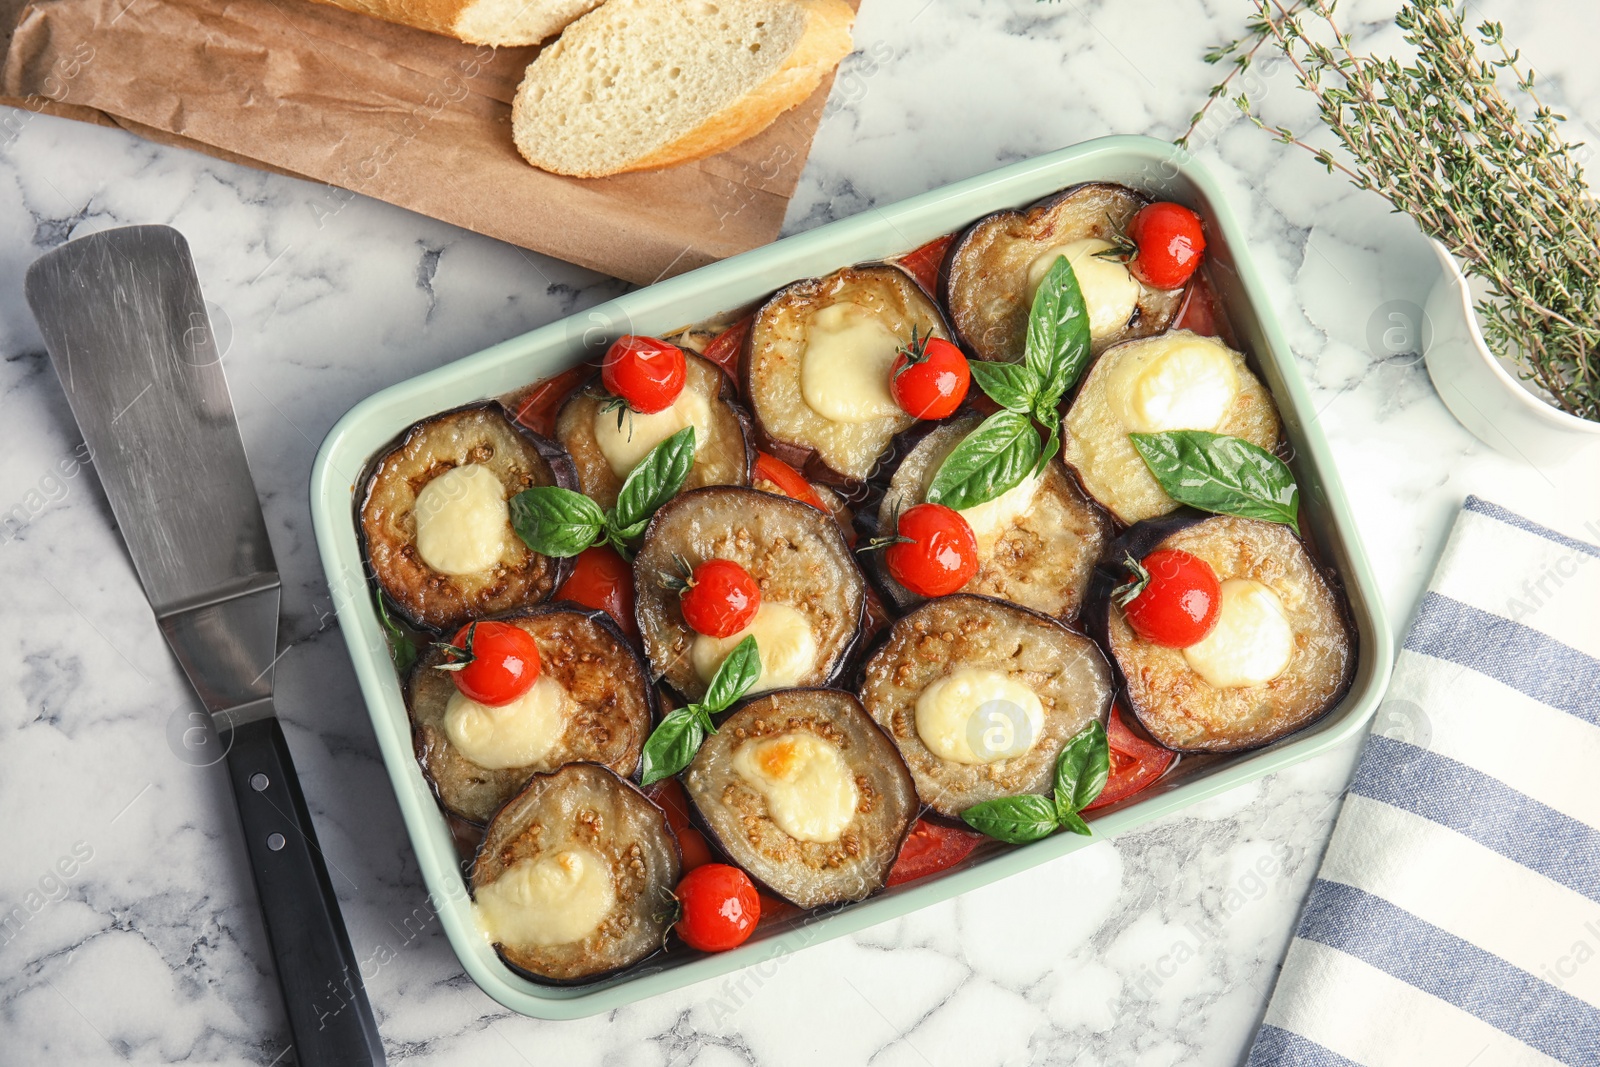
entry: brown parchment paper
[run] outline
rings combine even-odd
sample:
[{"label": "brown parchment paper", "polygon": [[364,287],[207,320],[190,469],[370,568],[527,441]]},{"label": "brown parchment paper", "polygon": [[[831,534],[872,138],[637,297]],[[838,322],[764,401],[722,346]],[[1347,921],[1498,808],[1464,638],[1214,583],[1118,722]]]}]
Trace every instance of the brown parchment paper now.
[{"label": "brown parchment paper", "polygon": [[831,81],[759,136],[715,157],[662,171],[586,180],[551,175],[524,164],[510,140],[510,102],[536,47],[492,50],[302,0],[0,0],[1,102],[24,109],[0,121],[0,140],[40,112],[122,127],[156,141],[190,147],[226,159],[325,183],[325,196],[310,207],[323,225],[350,201],[352,190],[633,282],[647,283],[768,242],[776,237],[821,115]]}]

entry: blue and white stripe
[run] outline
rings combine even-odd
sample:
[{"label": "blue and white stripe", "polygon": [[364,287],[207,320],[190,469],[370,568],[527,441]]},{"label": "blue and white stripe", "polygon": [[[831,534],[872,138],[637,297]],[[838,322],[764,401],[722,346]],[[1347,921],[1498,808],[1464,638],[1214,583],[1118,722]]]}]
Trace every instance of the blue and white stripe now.
[{"label": "blue and white stripe", "polygon": [[1462,510],[1397,664],[1386,699],[1392,730],[1370,736],[1248,1062],[1251,1067],[1415,1067],[1434,1064],[1535,1065],[1600,1063],[1600,548],[1539,525],[1475,496]]}]

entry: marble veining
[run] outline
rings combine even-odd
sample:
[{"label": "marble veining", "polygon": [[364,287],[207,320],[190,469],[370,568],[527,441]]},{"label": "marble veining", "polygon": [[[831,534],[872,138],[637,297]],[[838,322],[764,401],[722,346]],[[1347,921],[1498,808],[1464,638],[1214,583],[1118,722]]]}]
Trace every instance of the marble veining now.
[{"label": "marble veining", "polygon": [[[17,112],[0,139],[0,416],[10,446],[0,470],[0,648],[0,803],[8,855],[0,870],[0,1064],[288,1063],[287,1037],[229,793],[219,771],[181,743],[197,706],[158,635],[22,296],[22,274],[35,256],[71,237],[118,224],[168,222],[188,235],[209,300],[285,589],[277,699],[392,1063],[687,1065],[758,1064],[1234,1064],[1250,1042],[1355,759],[1350,746],[1044,867],[856,936],[586,1021],[547,1024],[506,1013],[466,978],[431,913],[351,672],[309,529],[307,477],[318,442],[347,407],[377,389],[619,294],[622,284],[368,199],[146,143],[126,133]],[[790,233],[1093,136],[1117,132],[1177,135],[1216,74],[1199,56],[1243,24],[1243,0],[1177,0],[1171,3],[866,0],[853,55],[841,75],[785,226]],[[1469,490],[1575,527],[1600,519],[1600,486],[1590,469],[1534,469],[1487,451],[1449,418],[1412,347],[1385,338],[1390,313],[1421,305],[1436,268],[1414,227],[1245,123],[1215,128],[1197,149],[1237,207],[1315,399],[1397,627],[1409,618],[1455,510]],[[1600,24],[1594,12],[1476,0],[1472,16],[1502,18],[1581,139],[1600,140],[1600,70],[1585,53]],[[1251,89],[1271,120],[1306,123],[1307,104],[1279,69]],[[1383,3],[1361,3],[1362,31],[1392,38]]]}]

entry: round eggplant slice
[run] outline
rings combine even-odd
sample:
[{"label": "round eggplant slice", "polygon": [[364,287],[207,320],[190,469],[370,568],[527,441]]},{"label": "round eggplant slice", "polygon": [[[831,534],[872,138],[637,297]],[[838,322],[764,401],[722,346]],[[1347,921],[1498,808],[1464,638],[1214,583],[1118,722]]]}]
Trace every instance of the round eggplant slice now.
[{"label": "round eggplant slice", "polygon": [[1246,366],[1245,358],[1216,339],[1181,330],[1120,345],[1101,354],[1086,375],[1063,422],[1063,460],[1075,470],[1086,492],[1127,526],[1165,514],[1179,507],[1161,488],[1130,439],[1129,433],[1198,428],[1241,438],[1270,452],[1276,448],[1281,425],[1269,391]]},{"label": "round eggplant slice", "polygon": [[448,658],[437,645],[421,655],[407,685],[407,702],[418,760],[445,810],[471,821],[483,824],[535,774],[579,761],[600,763],[625,776],[633,775],[651,725],[652,703],[648,671],[640,657],[606,613],[572,608],[547,608],[500,619],[528,631],[540,650],[540,677],[526,696],[499,709],[480,706],[459,693],[450,671],[438,669]]},{"label": "round eggplant slice", "polygon": [[894,742],[911,773],[922,802],[952,818],[978,803],[999,797],[1052,791],[1056,758],[1069,740],[1092,721],[1106,721],[1113,696],[1111,668],[1092,641],[1049,617],[991,598],[960,594],[933,600],[898,621],[865,668],[861,697],[865,709]]},{"label": "round eggplant slice", "polygon": [[473,865],[471,883],[478,926],[511,968],[535,980],[564,983],[595,978],[639,962],[661,949],[676,912],[672,894],[682,866],[676,843],[663,811],[610,769],[590,764],[570,764],[552,773],[534,777],[523,791],[503,807],[488,828]]},{"label": "round eggplant slice", "polygon": [[684,774],[685,788],[705,826],[732,860],[779,895],[804,909],[863,898],[880,889],[917,814],[918,802],[912,779],[891,743],[873,723],[852,694],[830,689],[782,690],[746,704],[707,739]]},{"label": "round eggplant slice", "polygon": [[897,267],[881,264],[841,269],[825,277],[797,282],[777,292],[758,312],[749,334],[744,361],[744,389],[764,448],[814,478],[839,484],[862,482],[872,475],[895,435],[911,427],[916,421],[897,406],[889,392],[890,372],[899,347],[910,342],[913,334],[949,338],[938,308],[911,277]]},{"label": "round eggplant slice", "polygon": [[[1357,639],[1342,595],[1320,570],[1295,534],[1285,525],[1188,510],[1131,528],[1113,544],[1097,572],[1091,594],[1095,607],[1090,626],[1110,652],[1132,711],[1154,740],[1179,752],[1232,752],[1260,747],[1309,725],[1336,705],[1350,686],[1355,668]],[[1210,563],[1223,585],[1223,614],[1211,636],[1187,650],[1160,646],[1139,638],[1109,595],[1127,576],[1124,557],[1139,559],[1157,549],[1182,549]],[[1284,664],[1270,680],[1253,682]]]},{"label": "round eggplant slice", "polygon": [[[756,636],[763,671],[752,691],[830,684],[843,671],[861,630],[867,587],[836,522],[826,512],[789,498],[738,487],[709,487],[680,495],[661,508],[652,519],[635,562],[636,617],[651,670],[692,701],[701,699],[720,662],[746,635]],[[669,579],[712,558],[732,560],[748,570],[761,590],[761,605],[750,627],[728,638],[716,639],[696,634],[683,619],[678,596]]]},{"label": "round eggplant slice", "polygon": [[684,389],[672,406],[651,416],[632,412],[606,391],[597,376],[570,398],[561,409],[556,426],[556,438],[572,457],[582,491],[604,508],[614,507],[623,480],[653,446],[689,425],[696,428],[696,459],[685,481],[686,490],[718,484],[747,485],[755,455],[747,418],[735,402],[733,381],[710,362],[686,350],[687,375]]},{"label": "round eggplant slice", "polygon": [[[961,591],[995,597],[1071,622],[1077,618],[1091,574],[1111,534],[1111,522],[1082,492],[1059,461],[1052,461],[1038,477],[1031,479],[994,501],[962,512],[978,535],[979,571]],[[893,476],[878,510],[879,528],[887,535],[896,515],[925,500],[926,490],[944,459],[982,420],[969,416],[936,426],[911,447]],[[872,552],[871,564],[886,592],[902,612],[910,610],[924,601],[889,577],[881,552]]]},{"label": "round eggplant slice", "polygon": [[452,631],[472,618],[520,609],[546,600],[566,576],[567,565],[529,550],[510,525],[508,499],[527,488],[553,485],[576,490],[577,479],[570,459],[558,445],[516,426],[498,405],[488,404],[451,411],[411,426],[397,445],[375,462],[359,514],[364,548],[371,573],[398,613],[413,626],[433,631]]},{"label": "round eggplant slice", "polygon": [[1182,307],[1185,289],[1159,290],[1143,285],[1119,262],[1095,254],[1110,249],[1134,214],[1151,200],[1123,185],[1093,183],[1073,187],[1021,210],[1002,211],[978,220],[952,243],[940,274],[945,306],[961,343],[980,359],[1007,362],[1022,361],[1028,321],[1037,287],[1057,258],[1065,254],[1072,263],[1090,313],[1092,349],[1096,352],[1119,342],[1164,331]]}]

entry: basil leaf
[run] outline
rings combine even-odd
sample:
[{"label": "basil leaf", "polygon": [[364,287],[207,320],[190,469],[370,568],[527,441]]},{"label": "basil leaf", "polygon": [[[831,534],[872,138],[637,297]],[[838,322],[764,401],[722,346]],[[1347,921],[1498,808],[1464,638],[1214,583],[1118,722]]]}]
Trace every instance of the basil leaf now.
[{"label": "basil leaf", "polygon": [[926,497],[927,501],[960,510],[994,499],[1023,481],[1035,467],[1040,453],[1039,438],[1028,415],[1010,411],[1002,411],[990,416],[948,454],[935,474]]},{"label": "basil leaf", "polygon": [[1129,436],[1163,490],[1175,500],[1211,512],[1297,525],[1298,490],[1291,470],[1273,454],[1239,438],[1202,431],[1188,430],[1148,434],[1133,433]]},{"label": "basil leaf", "polygon": [[404,673],[416,662],[418,651],[415,642],[392,620],[387,611],[382,592],[376,592],[375,598],[379,620],[387,636],[391,659],[397,672]]},{"label": "basil leaf", "polygon": [[972,360],[969,364],[971,375],[983,392],[992,400],[1007,410],[1025,413],[1030,410],[1042,383],[1027,367],[1016,364]]},{"label": "basil leaf", "polygon": [[1034,794],[1017,795],[981,802],[962,813],[963,820],[975,829],[991,837],[1010,844],[1024,844],[1050,836],[1058,827],[1057,813],[1050,799]]},{"label": "basil leaf", "polygon": [[1085,836],[1092,836],[1092,830],[1087,822],[1077,813],[1066,813],[1059,818],[1061,827],[1075,833]]},{"label": "basil leaf", "polygon": [[643,534],[643,529],[656,510],[679,492],[696,458],[695,427],[688,426],[660,442],[631,471],[620,488],[612,522],[617,535],[631,540]]},{"label": "basil leaf", "polygon": [[744,695],[758,679],[761,672],[761,663],[756,640],[753,635],[742,639],[722,662],[708,685],[703,705],[708,712],[717,713],[725,710]]},{"label": "basil leaf", "polygon": [[1046,424],[1049,428],[1049,434],[1045,445],[1034,468],[1034,474],[1041,472],[1060,451],[1061,447],[1060,420],[1058,419]]},{"label": "basil leaf", "polygon": [[533,487],[517,494],[510,499],[511,520],[514,530],[529,548],[543,555],[554,557],[573,557],[594,543],[606,529],[605,516],[598,504],[583,494],[556,487]]},{"label": "basil leaf", "polygon": [[653,731],[643,746],[641,769],[641,785],[647,785],[679,773],[691,762],[705,738],[706,732],[698,716],[696,706],[691,705],[671,711]]},{"label": "basil leaf", "polygon": [[1059,256],[1035,293],[1026,335],[1024,362],[1041,383],[1039,393],[1049,400],[1047,407],[1053,408],[1082,374],[1090,358],[1090,330],[1087,306],[1073,268],[1065,256]]},{"label": "basil leaf", "polygon": [[1077,813],[1099,796],[1107,781],[1110,769],[1109,749],[1104,725],[1096,720],[1077,733],[1063,749],[1057,759],[1054,783],[1054,798],[1058,820],[1067,826],[1069,818],[1076,819]]}]

